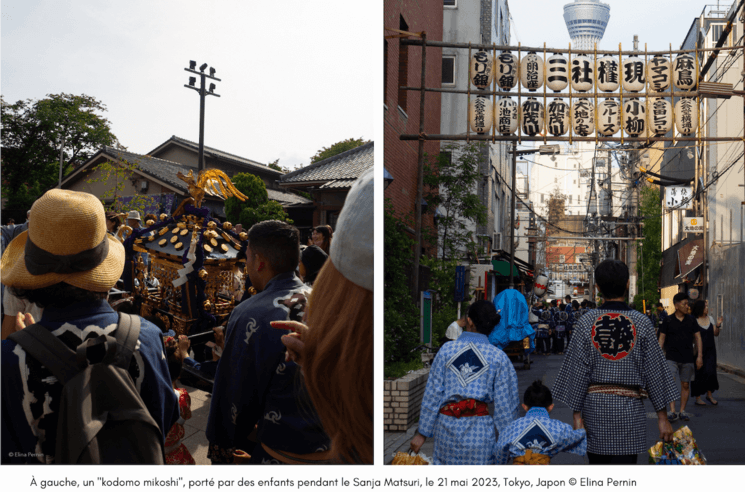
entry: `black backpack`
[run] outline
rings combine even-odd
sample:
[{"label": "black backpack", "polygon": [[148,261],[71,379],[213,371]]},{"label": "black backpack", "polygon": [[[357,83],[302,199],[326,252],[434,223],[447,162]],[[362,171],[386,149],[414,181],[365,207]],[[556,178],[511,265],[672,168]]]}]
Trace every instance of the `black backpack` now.
[{"label": "black backpack", "polygon": [[[138,392],[128,369],[140,332],[140,317],[120,313],[119,323],[113,337],[104,335],[86,340],[73,351],[42,325],[34,324],[9,336],[31,356],[47,367],[63,386],[59,409],[55,456],[55,464],[164,464],[164,448],[161,430],[149,412]],[[104,345],[106,355],[99,363],[89,364],[86,355],[89,347]]]}]

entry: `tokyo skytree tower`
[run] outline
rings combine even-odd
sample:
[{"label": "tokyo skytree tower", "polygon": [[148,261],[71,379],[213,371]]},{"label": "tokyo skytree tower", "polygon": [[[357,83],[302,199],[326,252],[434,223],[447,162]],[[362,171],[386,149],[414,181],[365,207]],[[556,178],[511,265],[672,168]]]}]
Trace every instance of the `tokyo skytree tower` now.
[{"label": "tokyo skytree tower", "polygon": [[595,42],[599,44],[603,36],[610,17],[610,6],[597,0],[577,0],[564,6],[564,17],[572,42],[572,48],[582,50],[593,50]]}]

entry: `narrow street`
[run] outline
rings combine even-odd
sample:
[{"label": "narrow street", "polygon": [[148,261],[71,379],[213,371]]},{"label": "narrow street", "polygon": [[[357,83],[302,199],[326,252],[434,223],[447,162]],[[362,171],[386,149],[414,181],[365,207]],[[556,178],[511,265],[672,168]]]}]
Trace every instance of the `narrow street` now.
[{"label": "narrow street", "polygon": [[[745,378],[720,371],[718,375],[720,390],[713,394],[719,405],[695,406],[693,397],[689,401],[686,410],[691,417],[690,422],[677,421],[673,423],[673,431],[688,424],[709,464],[741,464],[745,449],[745,428],[741,419],[745,413]],[[527,388],[536,378],[552,389],[564,356],[534,356],[530,370],[523,370],[523,363],[515,362],[520,399]],[[410,439],[416,430],[416,423],[406,432],[385,432],[385,464],[390,464],[396,451],[408,451]],[[655,412],[648,400],[644,400],[647,411],[647,440],[649,448],[656,443],[659,435]],[[555,407],[551,414],[552,418],[568,423],[572,423],[572,411],[561,402],[555,401]],[[586,459],[575,455],[561,453],[552,459],[552,464],[572,465],[586,463]],[[429,457],[433,455],[434,440],[428,439],[420,451]],[[639,455],[638,464],[647,464],[648,456],[646,452]],[[526,413],[520,408],[520,417]]]}]

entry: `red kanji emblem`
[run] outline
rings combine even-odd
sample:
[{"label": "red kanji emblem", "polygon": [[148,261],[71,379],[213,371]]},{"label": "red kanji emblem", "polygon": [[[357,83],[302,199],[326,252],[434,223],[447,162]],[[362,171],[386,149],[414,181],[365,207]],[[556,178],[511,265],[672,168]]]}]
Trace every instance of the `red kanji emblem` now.
[{"label": "red kanji emblem", "polygon": [[621,360],[630,354],[636,343],[637,334],[635,325],[631,319],[623,314],[619,313],[605,313],[598,316],[591,329],[591,339],[594,346],[604,359],[615,361]]}]

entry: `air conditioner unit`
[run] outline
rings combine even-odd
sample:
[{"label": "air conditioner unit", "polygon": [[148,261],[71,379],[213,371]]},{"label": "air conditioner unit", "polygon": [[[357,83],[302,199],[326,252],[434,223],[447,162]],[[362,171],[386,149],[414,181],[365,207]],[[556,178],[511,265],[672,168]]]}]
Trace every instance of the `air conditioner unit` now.
[{"label": "air conditioner unit", "polygon": [[493,233],[492,244],[492,249],[493,251],[500,250],[501,248],[501,244],[502,234],[500,233]]}]

